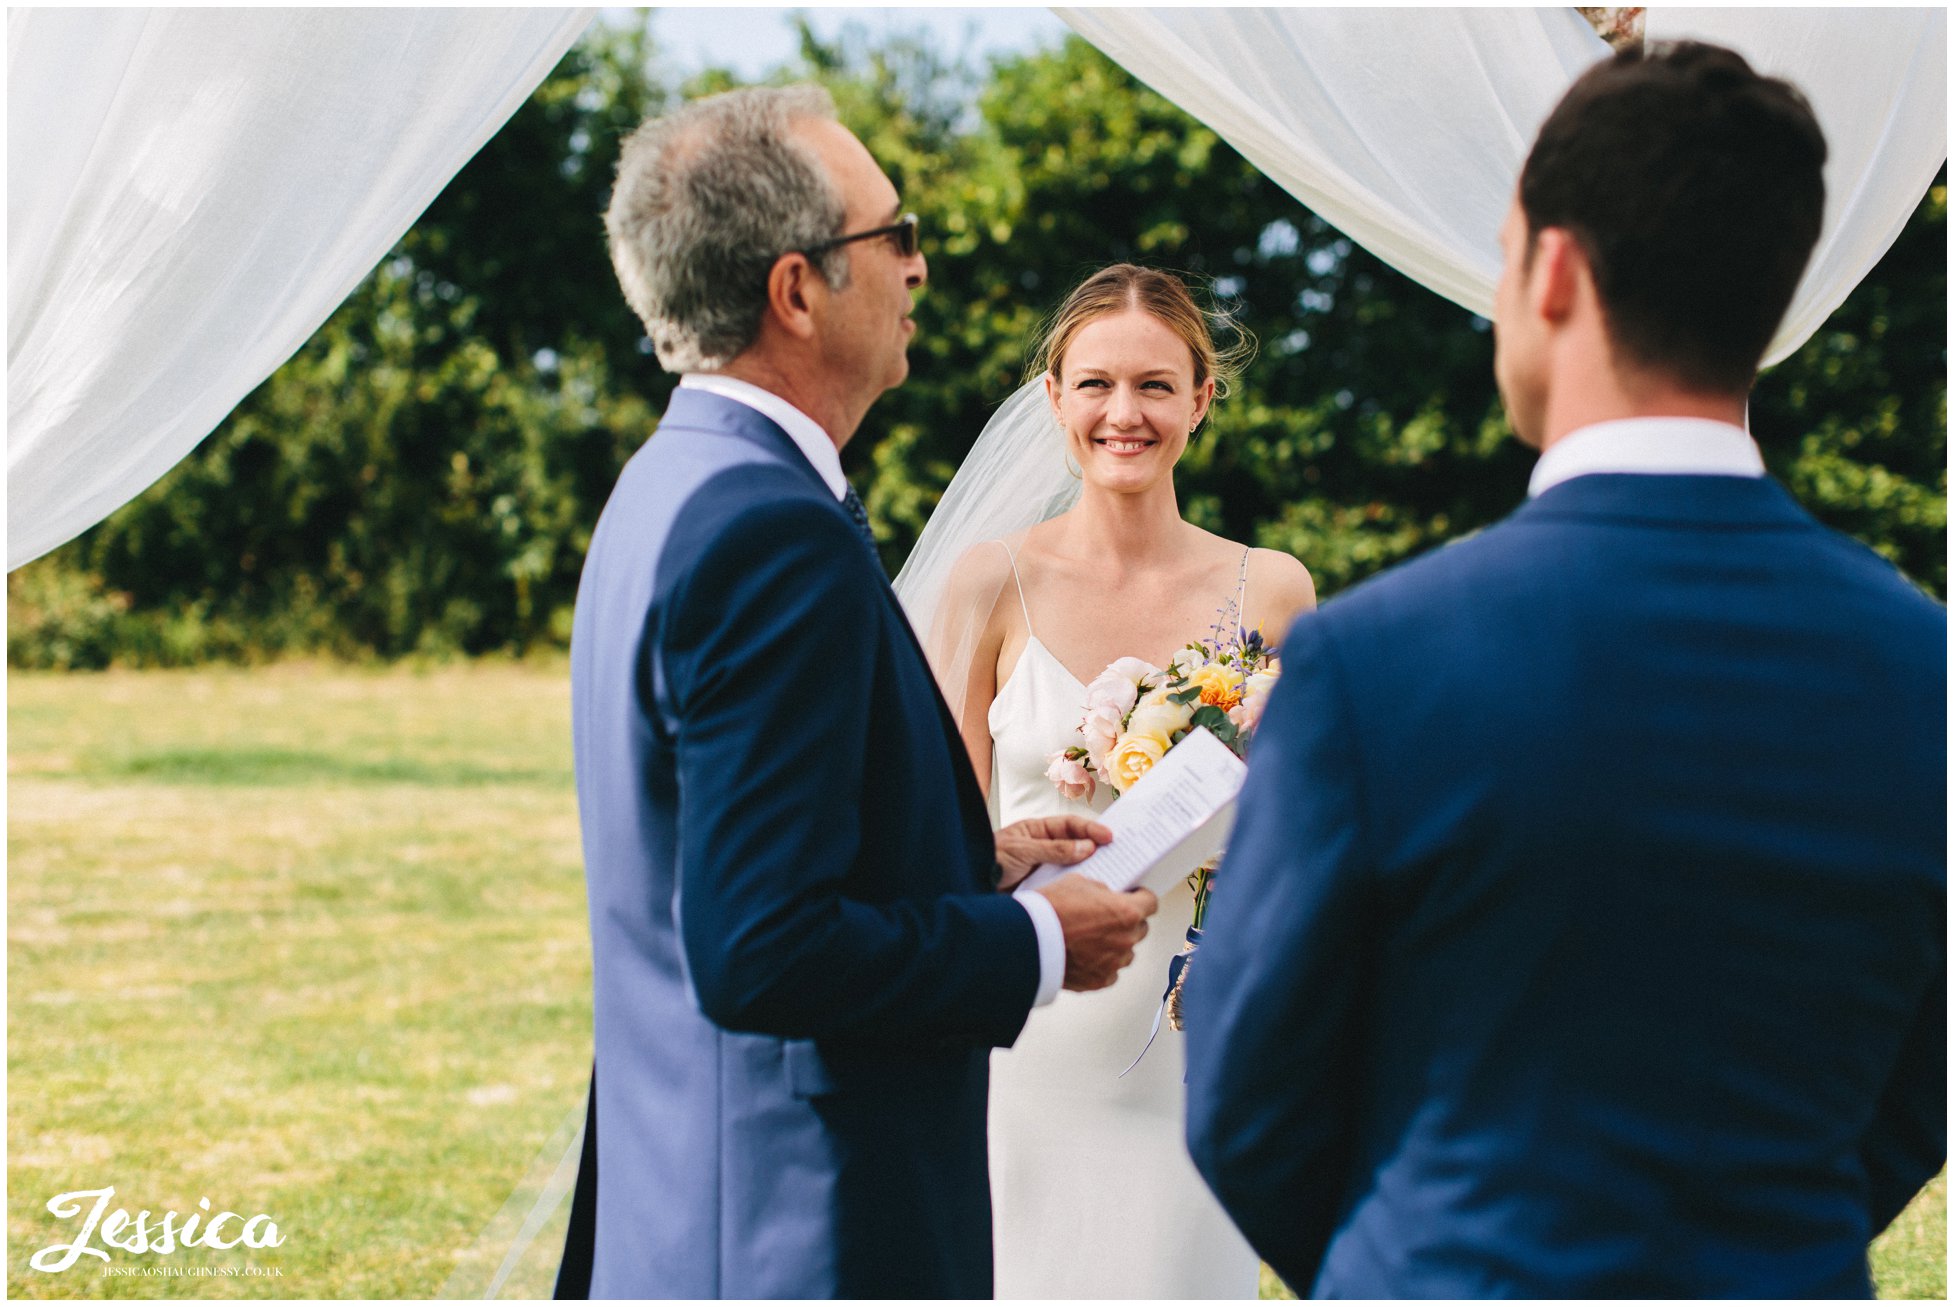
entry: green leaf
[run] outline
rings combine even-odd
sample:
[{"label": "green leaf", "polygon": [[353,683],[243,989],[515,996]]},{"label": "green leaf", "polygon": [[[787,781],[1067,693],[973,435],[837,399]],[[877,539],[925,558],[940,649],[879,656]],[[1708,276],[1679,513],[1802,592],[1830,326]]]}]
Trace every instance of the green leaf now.
[{"label": "green leaf", "polygon": [[1238,728],[1221,709],[1207,704],[1196,711],[1190,726],[1205,727],[1225,745],[1239,753],[1237,746],[1240,733]]},{"label": "green leaf", "polygon": [[1218,735],[1225,729],[1233,731],[1233,724],[1223,710],[1213,705],[1204,705],[1194,711],[1191,722],[1191,726],[1204,726]]}]

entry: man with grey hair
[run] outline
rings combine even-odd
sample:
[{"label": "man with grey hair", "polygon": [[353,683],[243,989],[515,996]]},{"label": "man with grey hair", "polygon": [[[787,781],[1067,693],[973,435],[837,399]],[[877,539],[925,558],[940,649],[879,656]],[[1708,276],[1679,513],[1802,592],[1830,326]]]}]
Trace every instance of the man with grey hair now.
[{"label": "man with grey hair", "polygon": [[1145,931],[1154,898],[1070,875],[1021,900],[1001,894],[1040,862],[1073,863],[1111,836],[1097,823],[1058,817],[993,832],[959,735],[877,560],[865,513],[842,475],[839,453],[876,397],[906,377],[910,298],[927,271],[894,187],[816,87],[731,91],[646,123],[626,142],[607,222],[617,274],[664,367],[684,374],[657,431],[625,468],[594,532],[580,587],[572,645],[574,746],[593,938],[596,1064],[584,1163],[558,1297],[989,1297],[992,1291],[985,1123],[988,1050],[1014,1041],[1031,1008],[1068,989],[1109,985]]}]

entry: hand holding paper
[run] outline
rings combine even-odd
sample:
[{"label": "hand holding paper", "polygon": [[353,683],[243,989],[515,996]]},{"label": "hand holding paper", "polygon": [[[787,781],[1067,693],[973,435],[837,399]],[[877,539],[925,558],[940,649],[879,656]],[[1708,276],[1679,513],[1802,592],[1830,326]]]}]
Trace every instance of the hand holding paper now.
[{"label": "hand holding paper", "polygon": [[1101,822],[1113,832],[1114,840],[1068,868],[1046,863],[1029,874],[1015,892],[1022,894],[1046,885],[1067,872],[1076,871],[1119,891],[1141,886],[1160,893],[1222,849],[1232,824],[1235,798],[1245,778],[1247,766],[1205,728],[1196,728],[1169,750],[1160,761],[1101,815]]},{"label": "hand holding paper", "polygon": [[1112,985],[1124,968],[1133,962],[1138,944],[1148,934],[1148,920],[1159,908],[1157,896],[1144,889],[1116,893],[1094,877],[1060,875],[1033,893],[1043,895],[1057,913],[1065,937],[1064,989],[1086,992]]},{"label": "hand holding paper", "polygon": [[1083,860],[1112,838],[1112,831],[1091,817],[1074,814],[1021,819],[995,832],[995,854],[1000,870],[1000,889],[1008,891],[1022,883],[1030,873],[1042,865],[1055,864],[1064,869]]}]

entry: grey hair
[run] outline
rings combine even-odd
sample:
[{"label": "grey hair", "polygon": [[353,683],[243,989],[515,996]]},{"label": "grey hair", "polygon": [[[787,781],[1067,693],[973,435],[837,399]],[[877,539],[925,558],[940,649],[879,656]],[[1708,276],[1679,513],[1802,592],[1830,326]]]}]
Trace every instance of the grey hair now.
[{"label": "grey hair", "polygon": [[[779,255],[839,236],[846,212],[843,199],[814,149],[791,131],[798,121],[837,118],[833,99],[821,86],[740,89],[697,100],[668,115],[643,122],[622,144],[617,179],[605,219],[612,259],[625,297],[644,324],[660,365],[670,372],[718,370],[754,343],[766,308],[768,275]],[[847,287],[847,252],[837,248],[813,259],[818,273],[836,290]]]}]

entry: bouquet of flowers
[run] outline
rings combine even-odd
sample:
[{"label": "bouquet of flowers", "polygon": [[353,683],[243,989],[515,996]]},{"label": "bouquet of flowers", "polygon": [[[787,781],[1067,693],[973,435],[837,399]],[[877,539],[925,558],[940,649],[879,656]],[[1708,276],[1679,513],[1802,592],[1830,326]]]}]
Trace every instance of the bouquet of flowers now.
[{"label": "bouquet of flowers", "polygon": [[[1260,630],[1244,631],[1225,615],[1212,630],[1210,640],[1190,642],[1162,669],[1132,656],[1115,661],[1087,686],[1079,743],[1050,754],[1046,775],[1065,798],[1090,800],[1102,784],[1117,794],[1131,787],[1192,730],[1204,726],[1240,757],[1244,756],[1281,669],[1277,649],[1264,643]],[[1171,961],[1163,1004],[1172,1028],[1182,1029],[1179,1000],[1188,962],[1200,941],[1215,866],[1212,862],[1192,872],[1189,879],[1196,905],[1184,947]]]},{"label": "bouquet of flowers", "polygon": [[1204,726],[1239,756],[1244,756],[1269,693],[1280,674],[1280,660],[1258,631],[1234,634],[1232,641],[1189,642],[1163,670],[1132,656],[1115,661],[1087,686],[1080,734],[1082,742],[1049,755],[1047,776],[1065,798],[1090,800],[1103,783],[1117,795],[1134,784],[1193,729]]}]

